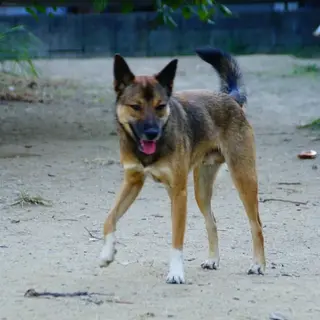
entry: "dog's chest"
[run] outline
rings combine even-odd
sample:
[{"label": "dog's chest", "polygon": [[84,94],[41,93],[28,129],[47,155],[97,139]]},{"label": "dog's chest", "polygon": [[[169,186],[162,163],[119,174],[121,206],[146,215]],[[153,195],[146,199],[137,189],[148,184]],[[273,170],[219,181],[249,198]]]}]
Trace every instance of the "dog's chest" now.
[{"label": "dog's chest", "polygon": [[152,165],[145,167],[143,165],[139,164],[133,164],[135,163],[129,164],[127,163],[123,165],[125,171],[126,170],[130,170],[134,171],[143,172],[146,177],[151,177],[155,182],[162,183],[167,185],[171,185],[172,179],[172,171],[168,166],[160,165]]}]

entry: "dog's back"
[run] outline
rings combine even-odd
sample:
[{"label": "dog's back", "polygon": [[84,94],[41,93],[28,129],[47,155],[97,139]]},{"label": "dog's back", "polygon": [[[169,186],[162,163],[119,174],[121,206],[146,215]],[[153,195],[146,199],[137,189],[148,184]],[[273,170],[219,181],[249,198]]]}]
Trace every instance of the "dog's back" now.
[{"label": "dog's back", "polygon": [[245,131],[250,127],[243,112],[243,107],[247,100],[246,92],[241,72],[236,60],[230,55],[218,49],[206,48],[195,50],[200,57],[214,67],[220,78],[220,92],[216,92],[202,89],[198,90],[188,90],[178,91],[173,94],[170,102],[171,116],[168,122],[167,134],[164,140],[171,144],[174,142],[175,148],[180,148],[182,153],[191,153],[191,166],[202,156],[210,151],[219,152],[220,148],[220,139],[222,134],[232,127],[234,127],[234,135],[240,135],[243,127]]}]

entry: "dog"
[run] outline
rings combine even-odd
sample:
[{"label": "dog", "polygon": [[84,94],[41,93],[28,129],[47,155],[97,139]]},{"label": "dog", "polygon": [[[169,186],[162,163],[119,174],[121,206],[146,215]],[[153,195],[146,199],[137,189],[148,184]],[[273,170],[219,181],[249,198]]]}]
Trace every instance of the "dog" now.
[{"label": "dog", "polygon": [[250,224],[253,244],[253,261],[247,273],[264,275],[265,269],[264,239],[258,204],[258,182],[256,168],[256,155],[253,129],[247,120],[243,108],[247,101],[247,96],[240,68],[235,58],[228,53],[216,48],[204,47],[196,50],[197,55],[212,66],[220,77],[220,92],[213,92],[209,90],[189,90],[173,92],[178,60],[174,59],[155,75],[134,75],[123,57],[117,54],[114,57],[114,89],[116,97],[115,112],[120,148],[120,158],[124,171],[124,177],[120,191],[112,208],[104,223],[104,243],[100,256],[100,267],[106,267],[113,261],[116,253],[115,242],[116,224],[135,200],[142,188],[147,175],[164,185],[171,201],[172,245],[169,269],[166,282],[172,284],[181,284],[185,282],[183,259],[183,249],[187,210],[187,186],[189,173],[193,170],[195,199],[204,218],[209,244],[209,257],[201,265],[203,269],[218,269],[220,260],[216,221],[211,208],[211,200],[214,181],[222,164],[226,163],[243,204]]}]

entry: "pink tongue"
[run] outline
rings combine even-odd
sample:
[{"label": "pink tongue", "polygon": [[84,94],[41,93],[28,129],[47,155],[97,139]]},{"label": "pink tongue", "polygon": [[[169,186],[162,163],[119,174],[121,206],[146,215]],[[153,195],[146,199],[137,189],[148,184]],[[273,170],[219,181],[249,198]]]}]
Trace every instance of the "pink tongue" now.
[{"label": "pink tongue", "polygon": [[154,153],[155,153],[156,149],[156,143],[155,141],[151,141],[141,140],[140,143],[141,141],[141,146],[142,150],[145,154],[150,155]]}]

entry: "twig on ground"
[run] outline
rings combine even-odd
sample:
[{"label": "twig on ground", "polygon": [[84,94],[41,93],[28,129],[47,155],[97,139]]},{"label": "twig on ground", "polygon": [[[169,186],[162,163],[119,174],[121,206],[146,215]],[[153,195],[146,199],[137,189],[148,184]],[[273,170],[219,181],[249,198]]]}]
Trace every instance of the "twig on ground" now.
[{"label": "twig on ground", "polygon": [[58,297],[72,297],[89,296],[93,294],[95,293],[90,293],[86,291],[80,291],[69,293],[65,293],[47,292],[48,291],[42,292],[38,292],[34,289],[29,289],[25,292],[24,296],[27,297],[32,297],[49,296],[57,298]]},{"label": "twig on ground", "polygon": [[267,198],[265,199],[261,199],[258,201],[263,203],[273,201],[281,202],[292,203],[298,205],[306,205],[309,203],[307,202],[303,202],[290,200],[274,198]]},{"label": "twig on ground", "polygon": [[278,185],[301,185],[301,182],[278,182]]},{"label": "twig on ground", "polygon": [[103,301],[110,303],[123,304],[134,304],[133,302],[124,300],[114,299],[108,299]]},{"label": "twig on ground", "polygon": [[90,237],[90,239],[99,240],[103,240],[103,238],[95,236],[88,228],[84,227],[84,228],[88,233]]},{"label": "twig on ground", "polygon": [[52,220],[53,219],[60,222],[63,221],[69,221],[76,222],[79,220],[70,218],[64,218],[56,219],[55,216],[52,216]]},{"label": "twig on ground", "polygon": [[25,292],[24,296],[27,297],[51,297],[56,298],[77,297],[89,297],[86,301],[94,303],[99,305],[105,302],[109,303],[126,304],[133,304],[133,302],[118,299],[114,298],[111,299],[111,298],[103,300],[98,300],[92,299],[94,295],[95,296],[108,296],[111,294],[97,293],[91,292],[93,293],[91,293],[87,291],[79,291],[68,293],[48,292],[49,291],[42,292],[38,292],[34,289],[29,289]]}]

